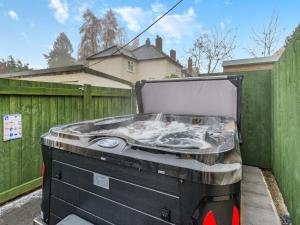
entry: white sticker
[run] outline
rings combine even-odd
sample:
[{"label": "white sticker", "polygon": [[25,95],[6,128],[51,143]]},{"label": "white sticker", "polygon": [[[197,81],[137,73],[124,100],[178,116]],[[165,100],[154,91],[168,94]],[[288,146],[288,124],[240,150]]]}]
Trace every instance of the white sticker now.
[{"label": "white sticker", "polygon": [[10,115],[4,115],[3,118],[3,141],[7,141],[17,139],[22,137],[22,118],[21,114],[12,114]]},{"label": "white sticker", "polygon": [[93,184],[102,188],[109,190],[109,177],[101,174],[95,173],[93,175]]}]

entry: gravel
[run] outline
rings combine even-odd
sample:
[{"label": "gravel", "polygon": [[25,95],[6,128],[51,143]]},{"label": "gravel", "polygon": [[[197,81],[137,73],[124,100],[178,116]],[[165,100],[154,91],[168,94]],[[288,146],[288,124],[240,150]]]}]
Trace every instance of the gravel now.
[{"label": "gravel", "polygon": [[286,206],[283,198],[274,176],[269,170],[262,170],[263,174],[267,184],[276,208],[280,218],[282,225],[291,225],[292,223],[292,221],[287,208]]}]

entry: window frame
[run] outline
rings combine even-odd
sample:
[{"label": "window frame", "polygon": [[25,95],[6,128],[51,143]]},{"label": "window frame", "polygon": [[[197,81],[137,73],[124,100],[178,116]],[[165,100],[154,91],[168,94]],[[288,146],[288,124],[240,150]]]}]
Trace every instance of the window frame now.
[{"label": "window frame", "polygon": [[135,72],[134,71],[134,62],[130,60],[128,60],[127,63],[127,71],[131,73]]}]

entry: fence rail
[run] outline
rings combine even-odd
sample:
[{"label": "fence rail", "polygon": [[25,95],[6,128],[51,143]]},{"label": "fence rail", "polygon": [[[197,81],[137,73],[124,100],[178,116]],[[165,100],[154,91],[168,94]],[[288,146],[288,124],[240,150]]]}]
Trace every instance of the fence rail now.
[{"label": "fence rail", "polygon": [[[14,80],[0,79],[0,114],[1,118],[0,125],[0,204],[21,194],[40,186],[41,182],[41,165],[42,161],[40,147],[40,136],[49,130],[49,128],[57,125],[79,121],[132,113],[135,109],[134,98],[132,94],[132,90],[99,87],[95,87],[88,85],[83,86],[63,84],[24,81]],[[3,141],[3,127],[2,116],[6,114],[18,113],[22,114],[22,122],[23,138],[11,141]]]}]

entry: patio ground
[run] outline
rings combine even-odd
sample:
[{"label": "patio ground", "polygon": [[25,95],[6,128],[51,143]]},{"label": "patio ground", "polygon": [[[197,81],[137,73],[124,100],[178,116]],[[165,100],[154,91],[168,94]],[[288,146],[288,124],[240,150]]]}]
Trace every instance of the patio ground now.
[{"label": "patio ground", "polygon": [[32,225],[33,223],[33,218],[34,218],[40,215],[40,206],[42,193],[40,189],[6,204],[2,206],[0,206],[0,225]]}]

